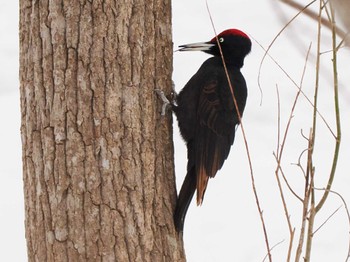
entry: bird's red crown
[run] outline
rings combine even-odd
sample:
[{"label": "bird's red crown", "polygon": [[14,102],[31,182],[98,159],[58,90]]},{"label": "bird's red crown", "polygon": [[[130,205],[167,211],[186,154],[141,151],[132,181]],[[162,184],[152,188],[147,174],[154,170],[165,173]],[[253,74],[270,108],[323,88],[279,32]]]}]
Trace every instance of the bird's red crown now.
[{"label": "bird's red crown", "polygon": [[[248,35],[246,34],[242,31],[237,29],[228,29],[222,32],[217,36],[218,38],[230,35],[242,36],[243,37],[249,39]],[[209,42],[216,42],[216,37],[215,37]]]}]

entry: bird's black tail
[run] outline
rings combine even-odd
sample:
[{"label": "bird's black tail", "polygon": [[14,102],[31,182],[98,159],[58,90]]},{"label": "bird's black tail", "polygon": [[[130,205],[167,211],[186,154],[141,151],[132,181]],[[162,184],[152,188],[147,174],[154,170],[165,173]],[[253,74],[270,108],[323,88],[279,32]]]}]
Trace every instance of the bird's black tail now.
[{"label": "bird's black tail", "polygon": [[174,217],[174,222],[177,232],[182,232],[183,230],[185,217],[189,206],[193,197],[194,193],[196,189],[196,177],[195,168],[193,165],[193,167],[189,169],[186,176],[180,191],[176,206]]}]

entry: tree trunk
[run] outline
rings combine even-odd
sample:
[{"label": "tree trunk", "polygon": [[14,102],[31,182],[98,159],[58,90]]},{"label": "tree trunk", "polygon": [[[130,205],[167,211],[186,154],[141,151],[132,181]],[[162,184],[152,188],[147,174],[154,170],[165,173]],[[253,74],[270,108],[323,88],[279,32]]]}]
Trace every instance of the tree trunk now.
[{"label": "tree trunk", "polygon": [[173,211],[176,199],[173,159],[173,152],[171,119],[160,117],[160,105],[154,92],[155,88],[170,90],[172,66],[171,9],[170,0],[73,1],[55,0],[20,0],[20,81],[22,122],[23,166],[26,217],[25,226],[29,261],[184,261],[183,243],[174,230],[173,221]]}]

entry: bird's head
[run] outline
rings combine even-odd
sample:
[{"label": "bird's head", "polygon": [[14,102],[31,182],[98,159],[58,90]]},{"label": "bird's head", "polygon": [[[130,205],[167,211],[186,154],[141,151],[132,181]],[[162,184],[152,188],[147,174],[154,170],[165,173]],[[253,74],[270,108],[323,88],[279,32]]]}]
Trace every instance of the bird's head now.
[{"label": "bird's head", "polygon": [[229,29],[222,32],[218,35],[210,40],[211,41],[189,44],[181,45],[179,51],[202,51],[215,56],[220,56],[220,52],[219,45],[220,44],[226,63],[233,64],[242,67],[245,56],[251,51],[251,47],[252,43],[248,36],[243,32],[237,29]]}]

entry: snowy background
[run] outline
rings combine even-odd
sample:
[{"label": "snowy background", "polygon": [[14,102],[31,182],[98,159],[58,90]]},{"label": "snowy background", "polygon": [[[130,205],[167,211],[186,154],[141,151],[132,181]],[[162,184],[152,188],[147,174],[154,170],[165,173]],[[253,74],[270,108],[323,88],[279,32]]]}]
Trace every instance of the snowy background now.
[{"label": "snowy background", "polygon": [[[262,261],[266,254],[265,244],[261,224],[252,189],[249,168],[241,130],[238,128],[235,142],[229,157],[215,179],[210,180],[203,206],[198,208],[192,203],[187,215],[184,237],[188,262],[225,261]],[[280,94],[281,133],[285,127],[298,89],[269,58],[264,61],[260,76],[261,92],[258,85],[258,69],[265,51],[253,40],[252,53],[247,57],[242,71],[248,84],[249,94],[243,121],[249,145],[256,185],[266,224],[270,247],[280,242],[272,251],[273,261],[285,261],[289,240],[289,233],[275,177],[276,162],[273,155],[277,146],[278,110],[277,87]],[[0,117],[2,124],[0,131],[0,172],[1,176],[0,191],[0,261],[26,261],[26,251],[24,235],[24,214],[21,157],[18,63],[18,2],[1,0],[0,5],[0,66]],[[266,48],[281,29],[298,11],[272,0],[259,1],[229,0],[216,1],[210,0],[209,4],[217,32],[230,28],[237,28],[244,31]],[[317,42],[317,23],[301,14],[282,34],[272,47],[270,53],[296,83],[300,83],[309,44],[311,49],[302,87],[306,95],[312,100],[315,80],[315,57]],[[316,219],[315,230],[339,207],[339,211],[315,234],[311,261],[346,261],[349,244],[349,223],[343,203],[339,197],[331,194],[326,204]],[[333,189],[342,195],[346,202],[350,204],[350,99],[349,48],[342,48],[339,52],[339,76],[340,104],[342,120],[342,142],[339,161]],[[293,118],[282,161],[282,167],[295,192],[302,196],[304,188],[304,180],[300,168],[295,165],[302,151],[307,148],[307,142],[301,134],[308,135],[312,124],[312,107],[304,97],[300,96]],[[173,34],[174,48],[181,44],[210,40],[214,35],[204,1],[173,0]],[[327,52],[331,47],[330,32],[324,28],[323,35],[320,86],[319,110],[335,133],[335,128],[332,83],[331,53]],[[334,139],[324,123],[319,118],[317,128],[314,162],[316,172],[315,185],[321,189],[325,186],[330,171],[334,147]],[[202,53],[176,52],[174,56],[174,79],[178,92],[208,56]],[[186,171],[186,149],[179,135],[176,120],[174,124],[175,137],[177,185],[181,186]],[[296,229],[296,238],[299,238],[302,205],[289,191],[285,191],[292,224]],[[310,9],[317,10],[317,1]],[[301,164],[306,164],[304,155]]]}]

